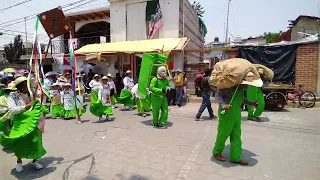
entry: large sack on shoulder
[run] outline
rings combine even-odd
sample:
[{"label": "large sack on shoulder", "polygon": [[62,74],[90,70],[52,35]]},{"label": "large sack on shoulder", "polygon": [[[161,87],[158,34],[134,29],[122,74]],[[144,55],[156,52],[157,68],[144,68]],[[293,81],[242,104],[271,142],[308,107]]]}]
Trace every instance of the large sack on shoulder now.
[{"label": "large sack on shoulder", "polygon": [[274,72],[269,68],[261,64],[254,64],[254,65],[256,68],[259,74],[263,80],[272,80],[274,76]]},{"label": "large sack on shoulder", "polygon": [[238,58],[232,58],[234,59],[230,59],[219,62],[215,65],[215,67],[212,72],[210,79],[211,84],[219,89],[225,89],[233,87],[241,83],[245,77],[246,77],[249,72],[253,73],[253,75],[252,79],[257,80],[255,79],[260,79],[260,77],[254,65],[248,61],[244,59]]}]

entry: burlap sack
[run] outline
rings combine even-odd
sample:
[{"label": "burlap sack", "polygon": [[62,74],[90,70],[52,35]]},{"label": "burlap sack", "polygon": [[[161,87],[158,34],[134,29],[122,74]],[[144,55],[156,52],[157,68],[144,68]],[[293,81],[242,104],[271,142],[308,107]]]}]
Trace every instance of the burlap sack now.
[{"label": "burlap sack", "polygon": [[215,67],[212,72],[210,79],[211,84],[219,89],[225,89],[233,87],[241,83],[245,76],[250,72],[254,73],[253,79],[260,79],[260,77],[256,69],[253,64],[248,61],[244,59],[238,58],[232,58],[234,59],[230,59],[219,62],[215,65]]},{"label": "burlap sack", "polygon": [[256,68],[259,74],[260,69],[261,70],[264,72],[260,75],[263,80],[272,80],[274,76],[274,72],[269,68],[263,65],[259,64],[254,64],[254,65]]}]

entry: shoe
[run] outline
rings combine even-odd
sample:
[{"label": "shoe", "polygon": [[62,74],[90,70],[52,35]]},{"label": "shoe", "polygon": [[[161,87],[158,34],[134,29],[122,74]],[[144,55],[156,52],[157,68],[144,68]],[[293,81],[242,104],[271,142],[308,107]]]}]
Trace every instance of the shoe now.
[{"label": "shoe", "polygon": [[216,118],[215,116],[213,116],[208,118],[210,119],[208,120],[212,120]]},{"label": "shoe", "polygon": [[110,121],[111,120],[109,116],[106,116],[105,120],[108,121]]},{"label": "shoe", "polygon": [[16,168],[16,172],[18,172],[18,173],[23,171],[23,168],[22,163],[17,163]]},{"label": "shoe", "polygon": [[98,122],[100,122],[104,121],[104,120],[101,116],[98,120]]},{"label": "shoe", "polygon": [[81,119],[80,121],[77,121],[77,124],[82,124],[82,123]]},{"label": "shoe", "polygon": [[167,125],[159,125],[158,127],[163,129],[167,128]]},{"label": "shoe", "polygon": [[233,162],[231,163],[236,163],[242,165],[249,165],[248,161],[246,160],[242,160],[244,159],[241,160],[237,162]]},{"label": "shoe", "polygon": [[220,155],[214,155],[215,159],[219,161],[225,161],[224,156]]},{"label": "shoe", "polygon": [[145,112],[143,115],[142,113],[142,117],[146,117],[146,116]]},{"label": "shoe", "polygon": [[43,165],[42,165],[37,161],[32,163],[37,171],[38,170],[39,170],[43,168]]},{"label": "shoe", "polygon": [[196,118],[195,121],[203,121],[205,119],[203,119],[199,117],[200,118]]}]

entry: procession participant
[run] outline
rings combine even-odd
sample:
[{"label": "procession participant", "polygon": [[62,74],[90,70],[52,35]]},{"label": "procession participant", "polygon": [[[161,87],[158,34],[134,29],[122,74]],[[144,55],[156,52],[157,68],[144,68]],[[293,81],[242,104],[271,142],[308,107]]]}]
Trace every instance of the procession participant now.
[{"label": "procession participant", "polygon": [[11,112],[9,112],[8,105],[8,97],[10,93],[15,91],[16,89],[13,82],[12,82],[7,86],[9,87],[4,88],[4,93],[0,98],[0,132],[2,132],[7,136],[9,135],[10,131],[10,124],[9,124],[11,116]]},{"label": "procession participant", "polygon": [[33,159],[32,163],[36,169],[41,169],[44,167],[37,160],[46,154],[46,150],[43,147],[42,140],[42,136],[44,123],[42,123],[43,119],[41,116],[41,106],[38,100],[31,102],[31,101],[28,95],[27,78],[23,77],[18,77],[14,82],[15,87],[17,88],[17,92],[13,92],[9,94],[8,101],[8,110],[12,113],[13,119],[13,126],[9,136],[3,135],[1,136],[0,141],[1,145],[6,148],[14,152],[17,158],[16,172],[23,172],[22,158]]},{"label": "procession participant", "polygon": [[8,75],[6,79],[7,79],[6,84],[7,85],[15,80],[14,77],[15,76],[11,73],[8,73]]},{"label": "procession participant", "polygon": [[138,84],[136,84],[131,90],[132,93],[135,98],[136,103],[138,112],[140,116],[145,117],[147,116],[146,112],[150,112],[150,107],[149,96],[148,96],[144,99],[139,95],[138,90]]},{"label": "procession participant", "polygon": [[4,95],[5,93],[5,88],[8,87],[4,84],[0,83],[0,96]]},{"label": "procession participant", "polygon": [[222,155],[225,145],[226,140],[230,137],[230,158],[231,162],[236,163],[243,165],[248,165],[248,161],[241,158],[242,151],[241,132],[241,123],[242,119],[241,114],[241,107],[242,103],[248,104],[256,106],[258,104],[255,102],[250,102],[244,98],[244,91],[248,84],[249,85],[260,87],[262,86],[262,82],[256,70],[252,64],[248,61],[243,59],[236,58],[227,60],[217,63],[215,68],[212,72],[210,81],[218,88],[215,97],[217,102],[219,106],[218,111],[219,120],[218,129],[215,145],[212,151],[215,158],[219,161],[226,161]]},{"label": "procession participant", "polygon": [[53,83],[51,86],[50,95],[52,99],[51,104],[51,114],[52,118],[56,118],[61,117],[63,116],[64,108],[61,103],[61,94],[59,90],[59,85],[57,83]]},{"label": "procession participant", "polygon": [[[111,90],[108,82],[108,78],[107,76],[103,76],[102,79],[102,83],[99,87],[98,97],[99,101],[99,103],[102,103],[96,111],[95,115],[99,117],[99,121],[108,120],[110,120],[110,116],[112,116],[113,115],[112,106],[110,95]],[[105,115],[106,117],[106,119],[103,119],[102,116]]]},{"label": "procession participant", "polygon": [[71,87],[73,86],[69,83],[65,83],[63,87],[63,91],[61,93],[61,101],[63,105],[64,109],[63,114],[63,118],[66,120],[73,119],[77,116],[77,112],[75,107],[74,94],[74,93]]},{"label": "procession participant", "polygon": [[117,101],[115,97],[115,94],[117,94],[116,88],[115,84],[113,80],[113,77],[110,72],[109,74],[108,72],[107,76],[109,80],[109,85],[111,90],[110,94],[111,100],[113,107],[114,108],[116,108],[115,103],[116,105]]},{"label": "procession participant", "polygon": [[[155,77],[151,80],[150,84],[151,98],[152,109],[153,121],[153,125],[156,127],[165,127],[167,126],[168,114],[168,108],[167,93],[170,89],[170,84],[168,79],[167,78],[167,70],[165,66],[162,66],[158,68],[157,73],[157,77]],[[160,116],[160,112],[161,110],[161,114]]]},{"label": "procession participant", "polygon": [[90,106],[90,112],[95,115],[96,115],[96,109],[100,107],[96,106],[98,105],[97,100],[98,102],[98,94],[99,88],[101,84],[101,82],[99,80],[99,75],[97,74],[95,74],[93,79],[90,81],[89,86],[91,89]]},{"label": "procession participant", "polygon": [[171,105],[175,106],[176,104],[176,87],[175,82],[176,78],[177,78],[175,74],[175,70],[172,70],[170,76],[169,74],[170,86],[171,90],[169,91],[168,96],[168,103],[169,107]]},{"label": "procession participant", "polygon": [[[85,88],[84,84],[82,80],[82,76],[81,75],[77,75],[76,78],[77,78],[76,83],[76,88],[79,88],[80,85],[80,89],[82,90],[85,90]],[[79,84],[78,83],[79,81]]]},{"label": "procession participant", "polygon": [[200,85],[201,89],[202,103],[200,107],[196,116],[196,121],[203,120],[202,118],[201,120],[201,116],[204,110],[207,108],[210,116],[210,119],[213,119],[214,117],[213,110],[211,106],[210,95],[210,93],[214,91],[214,90],[213,86],[210,86],[209,81],[212,70],[213,69],[207,69],[206,68],[205,73],[204,77],[201,80]]},{"label": "procession participant", "polygon": [[84,95],[83,97],[84,91],[84,89],[78,88],[76,90],[76,102],[77,110],[78,120],[78,124],[81,124],[82,122],[81,118],[80,117],[84,114],[86,113],[86,109]]},{"label": "procession participant", "polygon": [[[248,120],[259,121],[261,121],[262,120],[258,117],[263,113],[265,105],[264,94],[263,96],[262,88],[260,87],[249,86],[247,89],[247,94],[246,92],[247,98],[248,100],[258,102],[258,104],[257,108],[254,107],[249,105],[248,107],[247,105],[248,113]],[[264,83],[264,87],[265,86],[267,85],[269,81],[271,81],[274,75],[273,71],[265,66],[258,64],[254,64],[260,76]]]},{"label": "procession participant", "polygon": [[72,80],[71,76],[69,72],[67,72],[66,71],[65,76],[67,83],[71,83],[72,81]]},{"label": "procession participant", "polygon": [[[41,101],[41,111],[43,116],[47,116],[45,115],[49,113],[49,108],[46,104],[46,97],[45,93],[42,97],[42,93],[43,93],[40,86],[37,86],[37,89],[36,94],[37,98],[39,101],[40,103]],[[42,98],[42,102],[41,100]]]},{"label": "procession participant", "polygon": [[28,78],[29,72],[28,70],[25,70],[23,76],[27,78]]},{"label": "procession participant", "polygon": [[176,91],[177,99],[177,103],[178,107],[181,107],[182,105],[183,96],[184,82],[184,74],[183,74],[181,69],[177,69],[176,74],[177,72],[177,77],[175,81],[176,85]]},{"label": "procession participant", "polygon": [[135,105],[133,96],[132,96],[131,92],[130,92],[134,85],[134,81],[132,77],[132,72],[129,70],[127,70],[126,73],[126,77],[123,79],[124,89],[123,88],[120,95],[117,99],[118,102],[124,104],[124,105],[126,109],[131,109],[131,111],[134,105]]},{"label": "procession participant", "polygon": [[59,89],[62,90],[64,85],[67,81],[65,77],[61,74],[60,73],[57,79],[57,84],[59,85]]}]

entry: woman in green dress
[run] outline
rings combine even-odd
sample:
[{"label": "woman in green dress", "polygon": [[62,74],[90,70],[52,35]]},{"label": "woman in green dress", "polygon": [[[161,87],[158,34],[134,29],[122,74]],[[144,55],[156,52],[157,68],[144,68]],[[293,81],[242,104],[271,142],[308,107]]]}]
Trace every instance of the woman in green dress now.
[{"label": "woman in green dress", "polygon": [[32,163],[36,169],[42,169],[43,167],[37,160],[46,154],[46,150],[43,148],[42,141],[43,126],[41,126],[44,118],[41,115],[41,106],[38,100],[31,102],[28,92],[27,83],[27,78],[23,77],[18,77],[14,82],[15,87],[17,88],[17,92],[10,93],[8,100],[8,110],[12,113],[13,119],[13,126],[11,130],[10,135],[1,135],[0,142],[2,146],[14,152],[17,158],[16,172],[23,172],[22,158],[31,159],[33,160]]},{"label": "woman in green dress", "polygon": [[75,100],[74,91],[72,89],[72,85],[69,83],[65,83],[63,87],[63,90],[61,94],[61,101],[63,105],[64,109],[64,114],[63,116],[65,120],[75,119],[77,116],[77,111],[75,105]]},{"label": "woman in green dress", "polygon": [[117,98],[117,101],[125,106],[126,109],[132,109],[135,104],[133,94],[132,96],[131,89],[132,89],[134,85],[134,81],[132,77],[132,73],[130,70],[126,71],[126,77],[123,79],[124,89],[123,88],[120,94],[120,97]]}]

